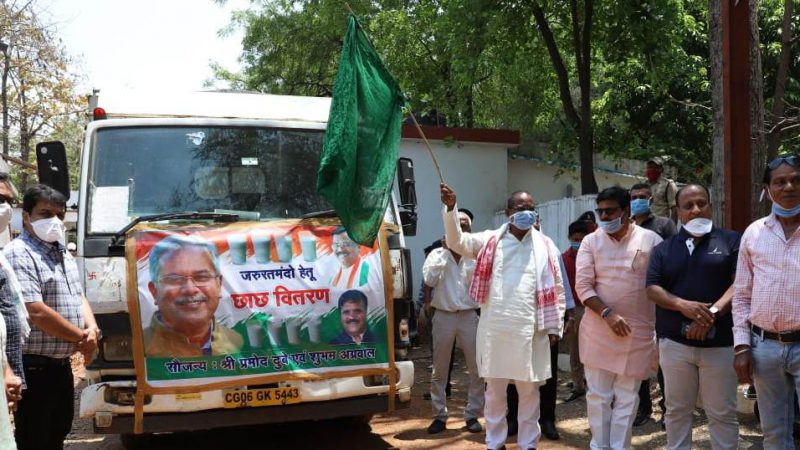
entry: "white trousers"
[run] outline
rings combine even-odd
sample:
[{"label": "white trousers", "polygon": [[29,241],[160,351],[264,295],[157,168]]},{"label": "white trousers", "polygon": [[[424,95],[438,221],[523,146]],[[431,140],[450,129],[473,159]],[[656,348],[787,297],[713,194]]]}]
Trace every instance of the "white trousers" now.
[{"label": "white trousers", "polygon": [[592,435],[590,449],[614,450],[630,449],[632,427],[638,405],[638,391],[641,381],[636,379],[593,367],[585,366],[585,373],[588,390],[586,397],[588,418]]},{"label": "white trousers", "polygon": [[[507,409],[506,389],[510,379],[486,378],[486,386],[484,415],[486,423],[486,441],[488,449],[499,449],[504,445],[507,437],[508,428],[506,419]],[[517,441],[520,449],[525,450],[536,447],[540,436],[540,429],[538,421],[540,413],[539,387],[543,382],[524,382],[515,380],[514,383],[519,394],[518,421],[518,430]]]}]

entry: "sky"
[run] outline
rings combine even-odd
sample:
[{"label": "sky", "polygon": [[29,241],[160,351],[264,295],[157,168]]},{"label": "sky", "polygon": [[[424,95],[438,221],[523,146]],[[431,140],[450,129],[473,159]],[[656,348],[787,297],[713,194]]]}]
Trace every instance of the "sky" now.
[{"label": "sky", "polygon": [[205,81],[212,77],[210,62],[215,61],[230,70],[239,70],[237,59],[241,52],[241,30],[225,38],[218,37],[218,31],[230,23],[231,11],[245,9],[249,4],[249,0],[229,0],[223,8],[211,0],[40,0],[38,4],[45,23],[53,23],[67,52],[79,61],[72,69],[82,75],[81,93],[90,93],[92,88],[100,89],[100,99],[105,92],[117,98],[147,92],[192,91],[202,89]]}]

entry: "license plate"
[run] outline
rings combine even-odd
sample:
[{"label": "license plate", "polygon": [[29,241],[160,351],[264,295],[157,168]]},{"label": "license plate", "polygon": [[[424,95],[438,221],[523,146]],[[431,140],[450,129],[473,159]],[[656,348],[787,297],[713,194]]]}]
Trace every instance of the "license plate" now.
[{"label": "license plate", "polygon": [[241,390],[224,390],[224,408],[239,408],[269,406],[282,405],[296,403],[300,403],[300,398],[299,389],[295,387],[285,387],[281,388],[265,388]]}]

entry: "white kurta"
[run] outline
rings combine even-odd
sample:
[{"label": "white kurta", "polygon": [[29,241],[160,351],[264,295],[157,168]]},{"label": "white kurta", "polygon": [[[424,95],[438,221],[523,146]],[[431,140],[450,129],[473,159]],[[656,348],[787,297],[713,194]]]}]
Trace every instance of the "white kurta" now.
[{"label": "white kurta", "polygon": [[[549,334],[560,334],[560,329],[550,330],[537,330],[535,293],[537,286],[537,271],[547,263],[547,255],[535,255],[531,233],[540,233],[532,229],[521,241],[506,231],[499,240],[495,253],[487,301],[482,305],[477,338],[477,361],[480,377],[510,379],[528,382],[542,382],[551,377]],[[472,234],[460,232],[457,209],[447,212],[445,207],[444,220],[448,247],[467,258],[474,258],[493,235],[500,235],[501,229]],[[559,306],[563,316],[565,301],[562,278],[558,272],[556,279]],[[553,264],[558,268],[558,251],[553,251]],[[541,235],[551,246],[555,247],[547,236]]]}]

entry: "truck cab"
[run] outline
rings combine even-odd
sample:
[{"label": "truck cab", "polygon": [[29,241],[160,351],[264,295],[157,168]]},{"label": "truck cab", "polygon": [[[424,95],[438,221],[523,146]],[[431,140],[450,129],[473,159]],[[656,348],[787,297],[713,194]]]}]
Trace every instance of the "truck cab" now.
[{"label": "truck cab", "polygon": [[[133,442],[136,377],[128,299],[135,289],[127,278],[124,231],[134,222],[167,214],[200,213],[199,224],[209,221],[202,214],[219,214],[245,221],[259,221],[336,215],[316,191],[316,178],[331,99],[224,92],[198,92],[154,99],[128,99],[124,105],[92,98],[92,120],[87,124],[81,156],[76,258],[84,276],[85,291],[103,334],[96,359],[87,369],[87,386],[80,395],[80,416],[94,420],[95,432],[127,435],[126,443]],[[354,416],[362,418],[409,405],[414,377],[413,363],[407,360],[412,285],[409,254],[404,236],[415,229],[413,165],[408,159],[398,163],[399,202],[393,200],[385,212],[384,223],[395,226],[387,241],[391,270],[386,307],[393,309],[395,387],[390,389],[388,376],[332,376],[311,380],[290,380],[270,383],[269,387],[297,387],[302,402],[278,406],[231,408],[230,390],[221,389],[145,396],[143,433],[182,431],[239,425]],[[193,223],[186,216],[174,221],[182,224]]]}]

